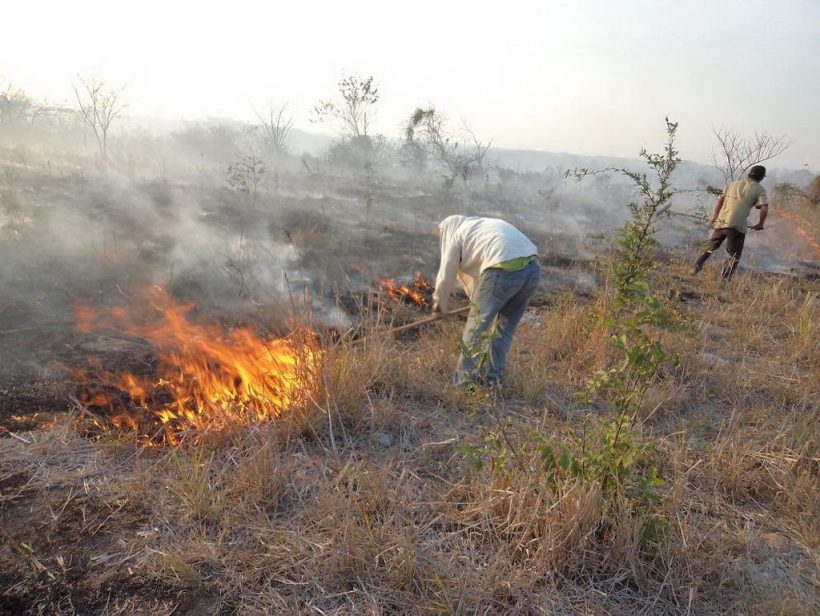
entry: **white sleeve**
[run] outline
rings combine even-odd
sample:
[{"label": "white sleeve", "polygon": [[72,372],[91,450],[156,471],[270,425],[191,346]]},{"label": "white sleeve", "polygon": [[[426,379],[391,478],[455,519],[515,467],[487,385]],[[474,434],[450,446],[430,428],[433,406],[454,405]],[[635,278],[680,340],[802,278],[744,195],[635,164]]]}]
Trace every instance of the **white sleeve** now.
[{"label": "white sleeve", "polygon": [[444,312],[448,309],[449,297],[455,285],[461,257],[461,249],[460,242],[455,241],[453,237],[441,237],[441,260],[439,269],[436,280],[436,286],[433,296],[434,303],[436,301]]}]

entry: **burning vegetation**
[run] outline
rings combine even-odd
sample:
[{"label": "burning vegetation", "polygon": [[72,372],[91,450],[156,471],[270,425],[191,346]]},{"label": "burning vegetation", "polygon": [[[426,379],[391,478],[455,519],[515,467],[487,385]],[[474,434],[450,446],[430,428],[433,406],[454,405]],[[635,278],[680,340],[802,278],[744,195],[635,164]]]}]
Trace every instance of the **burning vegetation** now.
[{"label": "burning vegetation", "polygon": [[815,233],[812,233],[812,227],[811,223],[792,211],[784,210],[779,212],[780,216],[794,225],[795,232],[811,249],[810,254],[814,257],[820,256],[820,243],[817,239]]},{"label": "burning vegetation", "polygon": [[137,312],[122,307],[100,310],[85,304],[78,305],[75,310],[78,329],[84,333],[117,331],[118,335],[138,338],[150,344],[154,355],[146,374],[108,370],[96,362],[79,374],[83,386],[79,397],[83,418],[97,431],[136,431],[142,444],[177,444],[190,436],[197,442],[205,433],[225,430],[231,426],[270,420],[290,408],[302,404],[309,398],[319,355],[311,334],[299,332],[287,338],[264,339],[248,328],[227,329],[215,324],[197,324],[192,317],[194,304],[178,304],[161,287],[152,287],[145,294],[146,310]]},{"label": "burning vegetation", "polygon": [[[97,358],[89,360],[89,365],[76,373],[81,388],[77,400],[81,409],[81,419],[89,436],[111,431],[136,433],[138,442],[145,445],[167,444],[176,445],[186,439],[199,442],[205,434],[225,431],[228,427],[267,421],[309,400],[320,355],[318,344],[312,332],[302,330],[283,338],[263,338],[247,327],[230,329],[217,324],[200,324],[193,318],[197,307],[192,303],[177,303],[164,288],[153,286],[138,295],[140,309],[117,307],[100,309],[85,303],[75,305],[76,328],[85,334],[102,333],[137,339],[150,345],[150,357],[143,363],[144,369],[112,370]],[[380,279],[376,286],[395,304],[405,303],[421,308],[430,306],[433,286],[417,271],[411,283],[404,284],[391,279]]]},{"label": "burning vegetation", "polygon": [[396,302],[406,302],[419,307],[426,307],[431,305],[432,301],[432,294],[434,287],[418,270],[415,274],[412,282],[408,284],[401,284],[391,279],[382,279],[378,281],[378,287],[391,299]]}]

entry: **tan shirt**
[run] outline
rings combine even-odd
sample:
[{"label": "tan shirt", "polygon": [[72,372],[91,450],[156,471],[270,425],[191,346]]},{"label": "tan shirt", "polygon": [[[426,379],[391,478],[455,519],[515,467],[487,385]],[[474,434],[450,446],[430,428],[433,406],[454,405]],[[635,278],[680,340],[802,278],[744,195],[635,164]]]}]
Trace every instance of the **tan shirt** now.
[{"label": "tan shirt", "polygon": [[724,190],[724,202],[720,212],[713,225],[713,229],[733,228],[742,233],[747,233],[747,220],[753,207],[767,205],[766,191],[758,182],[747,178],[729,183]]}]

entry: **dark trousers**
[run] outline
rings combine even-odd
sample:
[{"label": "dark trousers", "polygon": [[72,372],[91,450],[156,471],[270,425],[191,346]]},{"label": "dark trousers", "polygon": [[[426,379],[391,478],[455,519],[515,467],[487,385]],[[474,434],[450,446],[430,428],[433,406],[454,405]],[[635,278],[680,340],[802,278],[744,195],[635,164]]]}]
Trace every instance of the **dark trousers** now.
[{"label": "dark trousers", "polygon": [[709,240],[705,251],[700,255],[695,263],[695,273],[699,272],[708,258],[720,247],[722,243],[726,240],[726,249],[729,256],[722,270],[722,278],[729,278],[734,274],[742,254],[745,238],[745,234],[733,228],[725,228],[721,229],[716,229]]}]

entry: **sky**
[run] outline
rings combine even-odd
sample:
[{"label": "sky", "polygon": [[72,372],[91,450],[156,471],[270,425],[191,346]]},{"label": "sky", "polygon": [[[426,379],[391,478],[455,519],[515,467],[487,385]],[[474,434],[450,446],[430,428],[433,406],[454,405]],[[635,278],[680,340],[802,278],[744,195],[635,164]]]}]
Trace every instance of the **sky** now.
[{"label": "sky", "polygon": [[130,114],[189,120],[223,116],[248,121],[271,100],[290,103],[296,128],[322,132],[330,130],[309,123],[315,102],[332,97],[339,78],[346,74],[373,75],[381,89],[374,130],[398,138],[401,124],[417,106],[434,105],[456,125],[464,124],[497,147],[612,156],[634,156],[643,145],[655,150],[662,145],[665,115],[680,123],[679,144],[683,158],[708,164],[713,143],[712,128],[731,127],[747,135],[762,130],[788,137],[793,145],[771,165],[820,172],[820,35],[820,0],[540,0],[536,1],[384,0],[203,1],[29,0],[4,6],[0,54],[0,81],[56,102],[70,102],[76,75],[95,76],[111,84],[124,85]]}]

